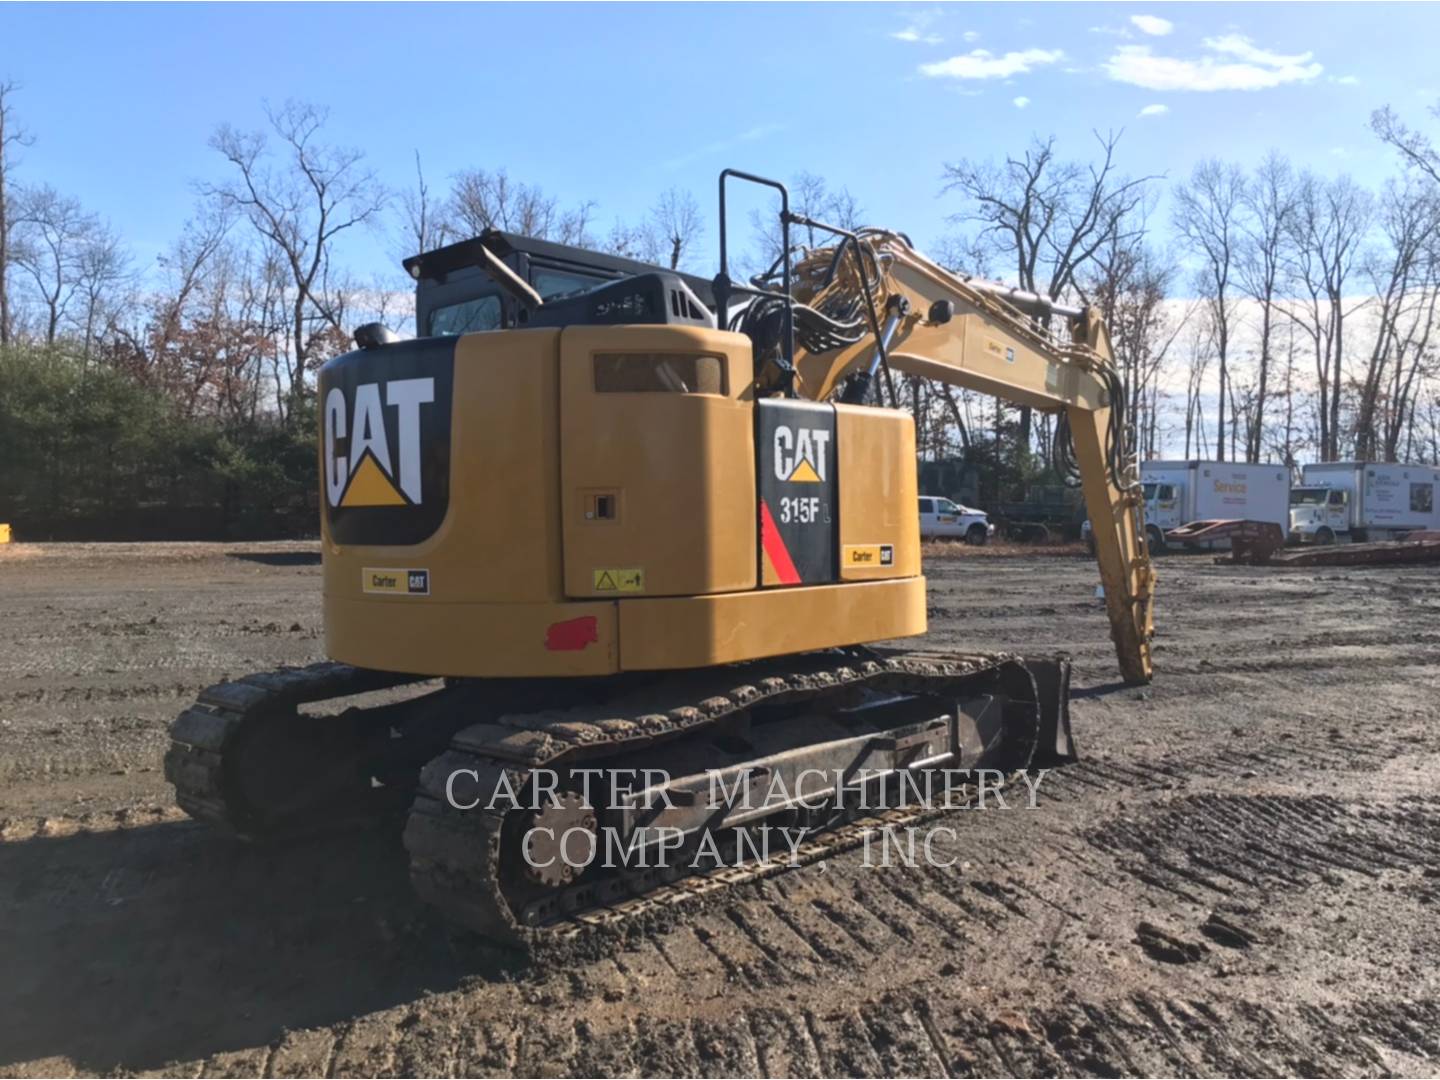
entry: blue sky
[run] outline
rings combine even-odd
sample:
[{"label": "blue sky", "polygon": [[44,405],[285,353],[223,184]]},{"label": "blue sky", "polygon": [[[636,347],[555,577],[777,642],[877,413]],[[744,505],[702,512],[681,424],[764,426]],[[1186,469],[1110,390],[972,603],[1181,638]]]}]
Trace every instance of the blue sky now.
[{"label": "blue sky", "polygon": [[[1198,158],[1215,155],[1250,164],[1276,146],[1301,165],[1378,184],[1394,167],[1365,126],[1371,109],[1389,102],[1420,124],[1440,90],[1433,52],[1440,35],[1440,7],[1426,4],[1012,4],[956,5],[204,5],[0,5],[0,76],[24,84],[14,105],[38,141],[24,152],[17,180],[50,183],[112,220],[144,267],[170,242],[191,210],[194,181],[223,176],[222,162],[205,144],[217,123],[259,128],[262,99],[299,98],[330,106],[332,140],[364,146],[383,181],[404,185],[418,148],[433,188],[463,166],[501,167],[568,200],[596,199],[601,223],[640,217],[659,192],[673,185],[692,189],[713,225],[715,175],[726,164],[787,178],[805,168],[853,191],[874,223],[907,230],[923,248],[937,243],[957,202],[938,196],[943,161],[1020,151],[1032,133],[1055,133],[1066,157],[1089,153],[1092,129],[1125,128],[1120,155],[1125,171],[1184,176]],[[352,240],[346,260],[364,274],[389,270],[397,244],[378,234]]]}]

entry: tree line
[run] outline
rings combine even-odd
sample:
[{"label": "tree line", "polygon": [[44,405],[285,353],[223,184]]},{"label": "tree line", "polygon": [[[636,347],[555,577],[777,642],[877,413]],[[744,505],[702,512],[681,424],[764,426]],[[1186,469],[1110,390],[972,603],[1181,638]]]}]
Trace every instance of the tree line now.
[{"label": "tree line", "polygon": [[[195,211],[153,268],[138,266],[116,229],[70,196],[31,178],[38,139],[22,125],[17,85],[0,80],[0,520],[14,521],[21,536],[283,536],[315,530],[314,374],[326,360],[348,349],[354,326],[376,320],[402,331],[413,318],[413,298],[397,257],[429,250],[493,227],[615,253],[673,268],[687,267],[705,228],[694,196],[678,188],[661,192],[641,220],[604,223],[593,200],[567,206],[537,185],[513,180],[505,169],[462,169],[441,194],[432,191],[417,153],[413,186],[397,192],[382,186],[364,153],[326,138],[327,110],[301,101],[266,109],[264,131],[219,125],[210,139],[219,179],[196,183]],[[388,236],[397,253],[395,273],[363,278],[344,266],[344,241],[362,229]]]},{"label": "tree line", "polygon": [[[1056,139],[1040,139],[1002,162],[964,160],[944,166],[944,189],[963,200],[953,219],[963,230],[946,253],[947,261],[999,276],[1053,299],[1097,305],[1103,311],[1127,389],[1137,454],[1280,462],[1292,467],[1305,460],[1440,461],[1440,398],[1437,394],[1436,318],[1440,287],[1440,155],[1429,137],[1384,107],[1370,118],[1377,149],[1393,153],[1396,174],[1372,191],[1345,175],[1326,177],[1296,167],[1278,150],[1249,165],[1207,158],[1176,182],[1155,176],[1130,177],[1115,170],[1117,136],[1098,136],[1089,160],[1065,160],[1056,153]],[[1007,430],[1006,410],[968,401],[967,421],[990,437],[992,455],[1008,438],[1012,457],[1036,456],[1042,469],[1049,467],[1048,430],[1032,433],[1029,412],[1020,409]],[[964,432],[943,392],[926,433],[942,455],[952,430],[963,448]],[[1156,220],[1162,193],[1168,193],[1168,222]]]},{"label": "tree line", "polygon": [[[328,138],[326,109],[297,101],[266,109],[262,131],[219,125],[210,139],[216,178],[195,183],[195,210],[154,267],[138,266],[116,227],[41,180],[44,143],[22,123],[20,87],[0,81],[0,518],[32,523],[31,535],[274,535],[314,528],[314,371],[348,347],[354,326],[376,320],[403,330],[413,315],[409,286],[401,274],[359,276],[345,265],[346,240],[365,229],[387,237],[397,257],[432,249],[493,227],[696,271],[706,220],[690,191],[661,190],[639,220],[607,219],[593,200],[566,201],[501,167],[465,168],[434,185],[416,152],[412,180],[400,191],[384,187],[364,152]],[[954,229],[933,254],[951,268],[995,277],[1061,301],[1101,307],[1126,384],[1137,454],[1248,460],[1440,460],[1435,319],[1440,287],[1440,151],[1387,107],[1371,117],[1376,149],[1393,154],[1395,174],[1378,189],[1296,168],[1278,151],[1249,164],[1206,159],[1183,178],[1126,173],[1121,135],[1099,134],[1073,158],[1050,136],[1002,158],[943,162],[936,187]],[[1057,482],[1052,419],[919,378],[883,379],[883,402],[914,413],[921,459],[968,462],[981,473],[985,496],[1008,499],[1032,483]],[[812,173],[792,178],[792,205],[802,213],[850,228],[871,223],[856,196]],[[751,220],[750,263],[761,270],[779,255],[776,229],[757,216]]]}]

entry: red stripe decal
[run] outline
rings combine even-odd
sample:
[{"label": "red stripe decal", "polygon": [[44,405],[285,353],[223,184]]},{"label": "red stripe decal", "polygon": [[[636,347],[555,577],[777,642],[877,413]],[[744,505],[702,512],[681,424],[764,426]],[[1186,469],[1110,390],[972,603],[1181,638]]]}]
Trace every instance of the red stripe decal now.
[{"label": "red stripe decal", "polygon": [[768,506],[762,497],[760,502],[761,522],[761,541],[765,554],[769,556],[782,584],[801,584],[801,578],[784,543]]}]

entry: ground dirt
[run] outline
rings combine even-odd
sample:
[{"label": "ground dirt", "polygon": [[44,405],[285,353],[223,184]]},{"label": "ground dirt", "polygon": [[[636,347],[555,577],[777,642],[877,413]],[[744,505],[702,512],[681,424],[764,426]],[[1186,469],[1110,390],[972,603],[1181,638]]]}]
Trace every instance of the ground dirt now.
[{"label": "ground dirt", "polygon": [[173,812],[160,768],[168,722],[210,681],[322,657],[318,556],[313,544],[271,545],[12,545],[0,558],[0,1074],[143,1072],[179,1075],[578,1075],[1435,1074],[1440,1068],[1440,576],[1434,567],[1286,570],[1221,567],[1200,556],[1161,560],[1156,682],[1145,691],[1118,685],[1093,567],[1081,555],[929,549],[931,647],[1069,650],[1075,655],[1074,729],[1084,761],[1045,779],[1037,808],[951,813],[932,850],[954,867],[866,867],[859,851],[729,892],[665,930],[534,963],[444,927],[412,899],[397,835],[336,838],[277,851],[246,849]]}]

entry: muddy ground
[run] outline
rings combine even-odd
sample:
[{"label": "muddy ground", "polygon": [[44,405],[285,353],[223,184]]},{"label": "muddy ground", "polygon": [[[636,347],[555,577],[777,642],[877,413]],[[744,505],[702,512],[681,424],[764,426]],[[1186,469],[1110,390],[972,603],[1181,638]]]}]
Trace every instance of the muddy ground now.
[{"label": "muddy ground", "polygon": [[1440,1071],[1440,575],[1435,568],[1278,570],[1218,567],[1199,557],[1162,560],[1156,683],[1145,692],[1117,685],[1092,566],[1077,555],[931,557],[932,645],[1072,650],[1076,659],[1074,727],[1085,761],[1045,781],[1038,809],[955,813],[936,853],[961,859],[954,868],[866,868],[858,852],[737,890],[663,934],[537,967],[440,925],[412,901],[396,836],[335,839],[277,852],[247,850],[173,813],[160,769],[167,723],[205,683],[321,655],[318,567],[312,546],[58,545],[0,551],[0,1074],[382,1074],[1424,1074]]}]

